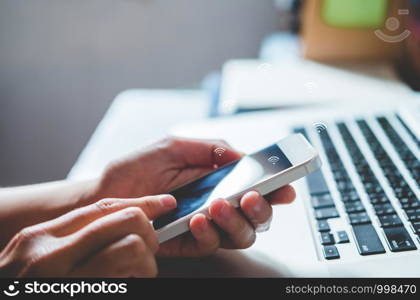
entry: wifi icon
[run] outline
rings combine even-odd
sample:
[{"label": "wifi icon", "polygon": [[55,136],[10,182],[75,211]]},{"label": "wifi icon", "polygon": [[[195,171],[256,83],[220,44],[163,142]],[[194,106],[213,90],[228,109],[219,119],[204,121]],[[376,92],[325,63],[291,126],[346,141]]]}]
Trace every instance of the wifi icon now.
[{"label": "wifi icon", "polygon": [[327,130],[327,126],[324,123],[318,122],[314,123],[313,125],[318,133],[320,133],[326,130]]},{"label": "wifi icon", "polygon": [[227,150],[221,147],[216,147],[218,148],[214,149],[214,154],[215,152],[218,156],[222,156],[225,151]]},{"label": "wifi icon", "polygon": [[271,156],[266,160],[269,162],[273,164],[273,165],[277,163],[280,159],[278,156]]},{"label": "wifi icon", "polygon": [[306,82],[304,85],[307,91],[307,92],[311,94],[315,92],[317,88],[317,84],[314,82]]}]

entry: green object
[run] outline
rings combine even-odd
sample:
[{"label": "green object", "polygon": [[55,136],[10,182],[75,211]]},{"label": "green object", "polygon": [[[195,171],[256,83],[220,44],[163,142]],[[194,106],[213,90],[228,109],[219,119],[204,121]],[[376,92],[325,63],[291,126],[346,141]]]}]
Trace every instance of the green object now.
[{"label": "green object", "polygon": [[387,0],[324,0],[322,10],[322,18],[328,25],[337,27],[358,28],[381,28],[387,15]]}]

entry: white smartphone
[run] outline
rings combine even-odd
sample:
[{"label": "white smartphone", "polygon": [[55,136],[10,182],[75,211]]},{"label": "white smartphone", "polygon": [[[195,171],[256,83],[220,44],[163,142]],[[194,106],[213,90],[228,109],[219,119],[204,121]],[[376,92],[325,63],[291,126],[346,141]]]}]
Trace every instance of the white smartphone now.
[{"label": "white smartphone", "polygon": [[170,192],[177,200],[177,207],[169,213],[154,220],[153,225],[157,233],[160,244],[189,230],[189,221],[196,213],[203,213],[209,218],[208,207],[213,200],[223,198],[230,202],[233,206],[238,207],[242,195],[249,191],[254,190],[264,195],[305,176],[319,168],[321,163],[317,152],[301,134],[293,134],[257,152],[245,156],[214,171],[180,187]]}]

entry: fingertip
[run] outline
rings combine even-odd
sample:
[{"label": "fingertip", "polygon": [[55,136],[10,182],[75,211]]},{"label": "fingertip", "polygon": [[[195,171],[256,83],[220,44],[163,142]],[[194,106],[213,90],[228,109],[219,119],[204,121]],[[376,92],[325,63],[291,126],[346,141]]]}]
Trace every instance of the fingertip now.
[{"label": "fingertip", "polygon": [[220,243],[220,239],[219,235],[216,230],[213,226],[210,221],[205,215],[200,213],[192,217],[190,221],[190,230],[193,236],[196,241],[196,248],[198,251],[199,255],[207,255],[212,253],[218,248]]},{"label": "fingertip", "polygon": [[172,209],[176,208],[177,204],[176,200],[173,195],[168,194],[164,194],[159,196],[159,200],[163,207],[167,208],[168,209]]},{"label": "fingertip", "polygon": [[254,201],[260,197],[260,194],[256,191],[250,191],[246,193],[242,196],[241,202],[242,201],[249,201],[253,200]]},{"label": "fingertip", "polygon": [[200,235],[208,229],[209,221],[208,223],[207,217],[203,214],[200,213],[193,216],[190,221],[190,229],[192,232],[194,236],[199,235]]},{"label": "fingertip", "polygon": [[210,204],[209,209],[209,213],[212,218],[216,218],[221,215],[222,211],[224,207],[227,203],[227,201],[221,198],[217,199],[216,199]]},{"label": "fingertip", "polygon": [[283,187],[283,191],[284,195],[283,195],[285,199],[284,203],[289,203],[293,202],[296,197],[296,192],[294,188],[290,185],[287,185]]},{"label": "fingertip", "polygon": [[285,186],[285,187],[289,194],[289,197],[292,198],[292,202],[296,197],[296,191],[293,186],[289,185]]},{"label": "fingertip", "polygon": [[241,209],[245,210],[246,211],[252,211],[254,207],[256,207],[260,206],[258,202],[262,200],[263,200],[260,194],[256,191],[249,191],[242,196],[240,203]]},{"label": "fingertip", "polygon": [[296,197],[296,193],[294,188],[290,185],[286,185],[280,189],[273,192],[268,196],[268,199],[270,199],[270,203],[273,204],[288,204],[292,203],[295,199]]}]

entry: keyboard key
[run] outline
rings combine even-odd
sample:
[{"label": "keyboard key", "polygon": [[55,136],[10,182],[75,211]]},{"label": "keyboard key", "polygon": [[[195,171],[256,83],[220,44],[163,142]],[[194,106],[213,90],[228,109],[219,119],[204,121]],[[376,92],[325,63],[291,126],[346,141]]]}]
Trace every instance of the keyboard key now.
[{"label": "keyboard key", "polygon": [[348,243],[350,242],[347,234],[346,231],[338,231],[337,234],[337,239],[338,239],[337,243]]},{"label": "keyboard key", "polygon": [[420,221],[420,208],[416,208],[418,209],[409,209],[405,210],[406,216],[407,214],[407,219],[411,222],[413,222]]},{"label": "keyboard key", "polygon": [[402,222],[400,218],[395,214],[391,214],[393,215],[388,215],[378,216],[379,222],[381,223],[381,227],[393,227],[402,225]]},{"label": "keyboard key", "polygon": [[341,192],[348,191],[350,191],[355,190],[354,186],[351,181],[345,180],[336,180],[337,189]]},{"label": "keyboard key", "polygon": [[402,226],[398,226],[400,227],[384,228],[384,232],[389,246],[391,251],[394,252],[407,251],[412,250],[416,250],[417,248],[414,243],[406,229]]},{"label": "keyboard key", "polygon": [[356,191],[351,191],[353,192],[348,192],[344,194],[341,195],[342,202],[351,202],[360,201],[360,199]]},{"label": "keyboard key", "polygon": [[390,203],[386,203],[384,204],[378,204],[374,205],[374,209],[376,213],[378,216],[391,214],[395,213],[395,209],[393,207]]},{"label": "keyboard key", "polygon": [[366,212],[363,212],[359,213],[353,213],[348,215],[350,223],[350,224],[354,225],[359,224],[364,224],[371,223],[371,221],[369,217]]},{"label": "keyboard key", "polygon": [[328,232],[330,231],[330,227],[327,220],[321,220],[317,221],[317,228],[319,232]]},{"label": "keyboard key", "polygon": [[339,180],[348,180],[349,178],[347,174],[347,172],[344,172],[340,170],[332,172],[333,174],[334,179],[338,181]]},{"label": "keyboard key", "polygon": [[335,207],[329,207],[331,208],[326,208],[316,209],[315,212],[315,216],[317,220],[321,220],[326,219],[339,217],[338,211],[337,211]]},{"label": "keyboard key", "polygon": [[334,201],[331,195],[329,193],[327,194],[315,195],[311,196],[311,202],[313,207],[316,208],[334,207],[335,206]]},{"label": "keyboard key", "polygon": [[306,181],[308,186],[309,192],[312,195],[322,194],[329,193],[329,189],[326,182],[323,174],[322,171],[318,169],[318,170],[306,176]]},{"label": "keyboard key", "polygon": [[408,214],[413,214],[418,213],[416,214],[420,213],[420,208],[415,208],[417,209],[408,209],[404,211]]},{"label": "keyboard key", "polygon": [[405,210],[409,209],[418,208],[420,207],[420,202],[416,201],[417,202],[410,202],[402,204],[401,203],[401,207]]},{"label": "keyboard key", "polygon": [[411,225],[412,228],[414,233],[420,236],[420,222],[413,222]]},{"label": "keyboard key", "polygon": [[370,194],[369,197],[372,204],[372,205],[381,204],[389,203],[389,200],[386,195],[382,194]]},{"label": "keyboard key", "polygon": [[324,246],[323,249],[325,259],[329,259],[328,260],[332,259],[336,259],[340,258],[339,252],[338,251],[336,247],[332,245],[328,246]]},{"label": "keyboard key", "polygon": [[394,187],[394,193],[397,199],[399,199],[400,203],[403,203],[403,201],[411,201],[415,196],[413,192],[410,188],[409,186],[406,186],[402,188],[400,187]]},{"label": "keyboard key", "polygon": [[321,244],[324,245],[331,245],[335,244],[335,241],[333,235],[327,232],[325,233],[321,233],[320,236]]},{"label": "keyboard key", "polygon": [[369,195],[376,194],[383,194],[384,192],[381,186],[380,185],[375,183],[376,184],[365,184],[364,186],[366,191]]},{"label": "keyboard key", "polygon": [[352,227],[356,242],[357,247],[360,255],[371,255],[376,254],[385,253],[385,250],[376,232],[374,227],[370,224],[364,224],[362,225],[356,225]]},{"label": "keyboard key", "polygon": [[351,202],[345,203],[345,209],[347,213],[350,213],[361,212],[365,211],[365,209],[363,205],[360,201],[355,201],[357,202]]},{"label": "keyboard key", "polygon": [[420,214],[418,213],[414,213],[416,214],[407,214],[408,220],[411,222],[420,221]]}]

